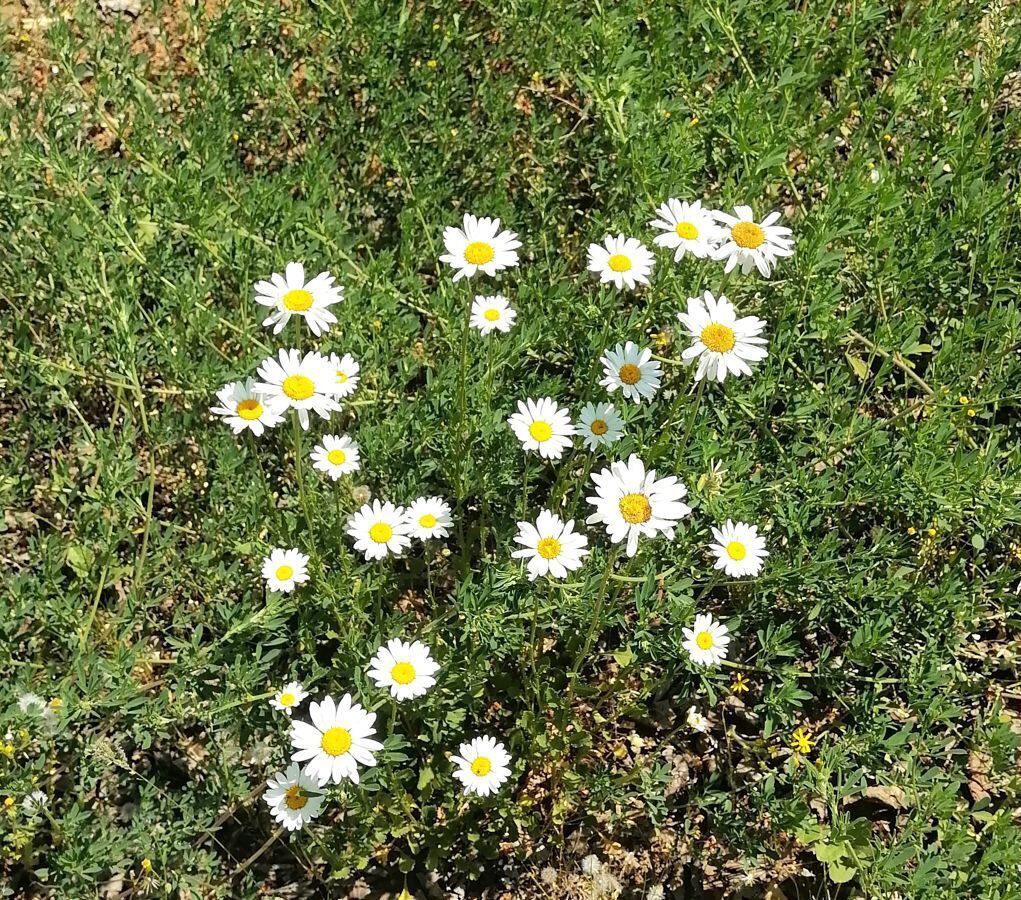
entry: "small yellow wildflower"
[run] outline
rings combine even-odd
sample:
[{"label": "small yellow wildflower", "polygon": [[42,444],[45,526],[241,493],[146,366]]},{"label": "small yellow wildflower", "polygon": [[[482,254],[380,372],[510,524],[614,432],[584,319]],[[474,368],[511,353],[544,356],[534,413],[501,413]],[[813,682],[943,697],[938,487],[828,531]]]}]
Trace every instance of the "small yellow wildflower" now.
[{"label": "small yellow wildflower", "polygon": [[968,407],[967,412],[968,417],[974,417],[976,414],[976,410],[973,408],[969,408]]},{"label": "small yellow wildflower", "polygon": [[693,116],[689,122],[689,127],[696,127],[699,123],[699,119],[697,116]]},{"label": "small yellow wildflower", "polygon": [[671,116],[671,112],[668,110],[664,110],[663,114],[664,118],[669,119]]},{"label": "small yellow wildflower", "polygon": [[62,706],[62,698],[56,697],[49,701],[49,705],[51,709],[55,711],[60,709]]},{"label": "small yellow wildflower", "polygon": [[916,528],[913,526],[909,526],[907,529],[907,534],[910,535],[915,535],[916,533]]},{"label": "small yellow wildflower", "polygon": [[810,753],[815,743],[811,738],[811,732],[805,728],[799,727],[792,732],[792,746],[796,753],[806,755]]},{"label": "small yellow wildflower", "polygon": [[436,69],[438,65],[438,61],[435,59],[429,59],[426,64],[428,68],[432,69]]},{"label": "small yellow wildflower", "polygon": [[144,872],[151,872],[153,867],[150,859],[148,857],[141,859],[141,867]]},{"label": "small yellow wildflower", "polygon": [[731,692],[735,694],[740,694],[749,690],[749,686],[746,679],[742,673],[737,673],[734,678],[731,685]]},{"label": "small yellow wildflower", "polygon": [[10,743],[0,744],[0,754],[1,754],[9,758],[13,758],[15,750],[14,745]]},{"label": "small yellow wildflower", "polygon": [[968,395],[961,395],[959,398],[959,402],[963,405],[967,405],[970,401]]},{"label": "small yellow wildflower", "polygon": [[15,804],[15,800],[12,796],[7,796],[4,801],[4,806],[8,809],[12,808]]},{"label": "small yellow wildflower", "polygon": [[926,531],[929,537],[935,538],[937,534],[937,531],[935,527],[931,527]]}]

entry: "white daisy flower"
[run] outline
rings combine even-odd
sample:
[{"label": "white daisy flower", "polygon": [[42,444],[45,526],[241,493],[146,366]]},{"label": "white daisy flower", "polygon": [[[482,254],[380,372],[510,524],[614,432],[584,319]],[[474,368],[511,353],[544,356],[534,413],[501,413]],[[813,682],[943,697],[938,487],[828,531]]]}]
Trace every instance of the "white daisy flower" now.
[{"label": "white daisy flower", "polygon": [[439,670],[439,666],[432,658],[428,647],[420,641],[408,642],[393,638],[384,646],[379,647],[375,655],[370,661],[368,674],[379,688],[389,688],[392,695],[397,701],[417,698],[425,694],[436,682],[435,675]]},{"label": "white daisy flower", "polygon": [[686,717],[686,724],[693,730],[700,733],[706,733],[709,729],[709,723],[707,718],[698,711],[697,707],[691,706],[688,711]]},{"label": "white daisy flower", "polygon": [[260,281],[255,286],[256,302],[273,310],[262,324],[267,327],[272,326],[274,335],[280,333],[292,316],[303,317],[311,330],[316,336],[329,331],[331,325],[338,321],[328,307],[343,300],[343,287],[334,284],[334,277],[328,272],[321,272],[306,284],[304,267],[301,263],[289,262],[285,269],[285,274],[273,273],[269,281]]},{"label": "white daisy flower", "polygon": [[640,349],[633,342],[629,341],[623,345],[618,343],[614,348],[605,350],[600,360],[603,365],[605,376],[600,382],[611,393],[619,389],[624,397],[638,403],[651,398],[658,392],[661,382],[661,364],[652,358],[652,351],[648,348]]},{"label": "white daisy flower", "polygon": [[384,748],[381,743],[373,739],[376,714],[367,712],[361,705],[353,702],[350,694],[345,694],[338,704],[328,695],[319,703],[313,702],[308,706],[311,723],[296,721],[291,724],[292,760],[298,763],[308,761],[304,773],[322,786],[332,781],[338,783],[346,777],[358,784],[358,763],[369,767],[377,765],[373,754]]},{"label": "white daisy flower", "polygon": [[255,391],[255,378],[249,378],[242,382],[230,382],[216,393],[219,405],[210,408],[210,412],[222,418],[236,435],[247,429],[251,430],[254,435],[261,436],[267,428],[273,428],[283,420],[283,416],[278,412],[266,406],[262,395]]},{"label": "white daisy flower", "polygon": [[538,452],[541,457],[556,460],[560,459],[565,448],[572,446],[576,430],[570,419],[569,410],[561,407],[550,397],[534,400],[518,401],[518,412],[511,415],[508,419],[508,423],[522,444],[524,450]]},{"label": "white daisy flower", "polygon": [[43,791],[38,789],[31,792],[24,797],[22,801],[22,808],[25,813],[32,816],[42,812],[49,804],[49,799]]},{"label": "white daisy flower", "polygon": [[294,590],[296,586],[308,580],[308,568],[309,556],[296,549],[283,549],[277,548],[272,551],[270,555],[263,559],[262,576],[266,582],[269,590],[284,593],[288,593]]},{"label": "white daisy flower", "polygon": [[331,353],[327,362],[336,375],[333,390],[334,395],[341,398],[349,396],[356,391],[359,383],[360,366],[348,352],[341,358],[335,353]]},{"label": "white daisy flower", "polygon": [[714,568],[723,569],[727,576],[738,578],[748,576],[757,576],[761,570],[768,552],[765,548],[765,539],[759,535],[756,526],[728,519],[722,528],[711,527],[716,543],[710,545],[710,549],[716,558]]},{"label": "white daisy flower", "polygon": [[600,283],[613,283],[618,290],[628,289],[633,291],[637,284],[649,284],[648,277],[655,262],[653,254],[637,239],[619,234],[615,237],[606,234],[601,245],[596,243],[590,244],[588,248],[588,270],[600,275]]},{"label": "white daisy flower", "polygon": [[725,657],[730,639],[727,626],[721,622],[715,620],[711,615],[701,614],[696,616],[693,628],[682,628],[684,637],[683,646],[695,664],[707,666],[718,666]]},{"label": "white daisy flower", "polygon": [[411,528],[406,519],[404,509],[389,502],[381,503],[378,499],[364,505],[348,519],[346,531],[355,540],[355,548],[364,553],[366,560],[382,559],[389,554],[400,556],[411,543]]},{"label": "white daisy flower", "polygon": [[416,498],[409,506],[405,514],[412,536],[424,541],[433,538],[442,538],[447,537],[452,526],[451,507],[441,497],[433,496]]},{"label": "white daisy flower", "polygon": [[657,478],[654,470],[646,471],[644,463],[633,453],[627,462],[618,461],[591,476],[596,488],[596,495],[587,498],[596,511],[586,519],[589,524],[600,523],[605,525],[610,540],[615,544],[627,540],[627,555],[632,558],[636,553],[640,536],[655,537],[659,532],[672,540],[676,523],[691,512],[691,508],[681,501],[687,494],[686,486],[675,477]]},{"label": "white daisy flower", "polygon": [[505,333],[510,331],[514,324],[518,313],[511,307],[503,295],[487,296],[477,295],[471,309],[470,325],[486,335],[494,330],[498,330]]},{"label": "white daisy flower", "polygon": [[601,446],[610,446],[622,437],[624,422],[612,403],[597,404],[589,403],[581,409],[579,432],[582,436],[587,449],[594,450]]},{"label": "white daisy flower", "polygon": [[656,210],[658,218],[649,222],[650,227],[661,229],[664,233],[657,235],[654,239],[654,244],[661,247],[674,250],[674,261],[679,262],[687,252],[696,258],[708,258],[715,248],[715,243],[721,234],[721,230],[714,220],[712,211],[702,208],[701,201],[688,202],[670,198]]},{"label": "white daisy flower", "polygon": [[269,807],[272,817],[288,831],[301,830],[305,825],[319,816],[324,800],[324,796],[318,783],[301,770],[297,763],[292,762],[286,771],[276,773],[267,781],[267,789],[263,795],[263,799]]},{"label": "white daisy flower", "polygon": [[274,708],[282,711],[291,716],[292,709],[301,704],[308,695],[301,683],[292,681],[286,684],[270,701],[270,705]]},{"label": "white daisy flower", "polygon": [[341,409],[334,392],[335,374],[327,359],[317,352],[310,352],[302,355],[295,349],[285,350],[281,348],[276,358],[270,356],[259,365],[258,374],[262,380],[254,385],[255,390],[265,395],[267,404],[279,415],[289,408],[296,409],[302,429],[308,429],[310,409],[326,420],[332,412]]},{"label": "white daisy flower", "polygon": [[723,382],[728,374],[751,374],[750,363],[756,363],[767,357],[766,339],[760,336],[767,323],[755,316],[737,317],[735,308],[723,294],[717,300],[710,291],[704,291],[704,298],[689,298],[687,313],[678,313],[677,317],[693,340],[692,345],[682,352],[682,359],[688,362],[700,360],[695,375],[696,382],[705,377]]},{"label": "white daisy flower", "polygon": [[734,215],[715,211],[714,216],[723,226],[720,245],[713,252],[713,259],[727,259],[725,274],[740,264],[743,275],[748,273],[756,267],[762,276],[768,278],[778,258],[792,256],[794,252],[790,228],[776,225],[781,213],[772,212],[760,223],[755,223],[752,209],[747,206],[736,206]]},{"label": "white daisy flower", "polygon": [[525,548],[512,552],[512,558],[527,558],[528,576],[530,581],[548,574],[557,579],[566,578],[569,571],[580,568],[588,552],[586,535],[574,531],[574,520],[564,521],[548,510],[542,509],[535,523],[518,522],[518,532],[514,540]]},{"label": "white daisy flower", "polygon": [[465,277],[472,277],[480,271],[492,277],[504,269],[518,266],[517,249],[521,247],[521,242],[517,240],[517,234],[508,230],[500,231],[500,220],[466,214],[463,220],[463,228],[445,227],[443,238],[447,253],[440,256],[440,261],[445,262],[457,271],[453,278],[455,282]]},{"label": "white daisy flower", "polygon": [[460,745],[458,753],[450,758],[457,767],[453,773],[454,777],[463,783],[465,794],[475,794],[485,796],[495,793],[511,774],[509,767],[511,759],[503,744],[490,737],[479,737]]},{"label": "white daisy flower", "polygon": [[314,468],[326,474],[335,481],[343,476],[360,470],[360,454],[358,446],[355,442],[345,435],[324,435],[321,444],[315,446],[311,455]]}]

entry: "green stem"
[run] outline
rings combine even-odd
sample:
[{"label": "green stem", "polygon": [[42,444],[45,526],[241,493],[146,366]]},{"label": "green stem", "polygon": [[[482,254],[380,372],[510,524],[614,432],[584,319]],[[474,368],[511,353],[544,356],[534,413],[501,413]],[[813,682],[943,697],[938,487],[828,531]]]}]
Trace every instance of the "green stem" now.
[{"label": "green stem", "polygon": [[576,678],[582,664],[590,651],[601,624],[602,611],[607,594],[607,587],[612,570],[620,548],[618,544],[607,552],[607,559],[591,621],[584,643],[573,664],[570,673],[569,696],[573,696],[574,686]]},{"label": "green stem", "polygon": [[521,515],[522,521],[527,517],[528,507],[528,489],[530,466],[530,456],[526,450],[524,466]]},{"label": "green stem", "polygon": [[466,380],[468,339],[471,304],[471,293],[466,295],[463,323],[459,371],[458,394],[459,418],[457,430],[457,440],[458,444],[456,464],[455,492],[459,504],[463,500],[464,494],[462,465],[467,456],[467,447],[468,437],[466,431]]},{"label": "green stem", "polygon": [[[302,430],[297,411],[294,411],[292,419],[293,425],[293,435],[295,459],[295,471],[299,489],[299,496],[304,518],[307,533],[311,536],[312,530],[312,518],[309,511],[308,499],[306,494],[303,473],[302,446]],[[309,543],[310,551],[314,555],[311,539]]]}]

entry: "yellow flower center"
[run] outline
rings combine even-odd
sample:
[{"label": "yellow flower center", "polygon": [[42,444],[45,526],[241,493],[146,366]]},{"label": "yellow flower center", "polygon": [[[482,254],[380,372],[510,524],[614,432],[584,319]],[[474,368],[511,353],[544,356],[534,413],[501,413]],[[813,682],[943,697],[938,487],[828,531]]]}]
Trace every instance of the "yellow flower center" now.
[{"label": "yellow flower center", "polygon": [[624,384],[633,385],[639,381],[641,376],[640,369],[635,364],[627,363],[620,367],[619,372],[619,378]]},{"label": "yellow flower center", "polygon": [[736,540],[728,543],[726,550],[731,559],[738,561],[743,560],[748,553],[744,544]]},{"label": "yellow flower center", "polygon": [[599,419],[594,419],[591,424],[590,429],[593,434],[600,436],[608,432],[608,426],[605,420]]},{"label": "yellow flower center", "polygon": [[483,777],[489,774],[492,768],[491,762],[488,758],[479,756],[473,761],[470,768],[473,774],[478,777]]},{"label": "yellow flower center", "polygon": [[608,262],[609,268],[615,272],[625,272],[631,269],[632,265],[630,258],[623,254],[614,254],[609,257]]},{"label": "yellow flower center", "polygon": [[532,423],[529,428],[529,433],[534,440],[540,443],[544,442],[550,439],[553,433],[552,428],[549,423],[541,420],[537,420]]},{"label": "yellow flower center", "polygon": [[706,650],[711,649],[714,645],[713,635],[707,631],[702,631],[696,635],[696,645],[702,650]]},{"label": "yellow flower center", "polygon": [[419,518],[419,525],[423,528],[430,529],[435,527],[437,523],[437,517],[430,513],[426,513]]},{"label": "yellow flower center", "polygon": [[284,380],[282,386],[283,391],[290,399],[298,401],[306,400],[314,394],[315,387],[313,381],[307,377],[302,375],[291,375]]},{"label": "yellow flower center", "polygon": [[344,464],[346,460],[346,454],[344,450],[340,449],[332,449],[327,455],[328,462],[333,465],[340,466]]},{"label": "yellow flower center", "polygon": [[416,675],[414,667],[410,662],[399,662],[394,665],[391,672],[391,676],[394,682],[401,685],[408,685],[415,679]]},{"label": "yellow flower center", "polygon": [[285,803],[288,808],[292,810],[299,810],[303,808],[307,805],[308,799],[299,785],[293,785],[287,791],[285,795]]},{"label": "yellow flower center", "polygon": [[275,575],[277,580],[284,581],[291,579],[294,573],[294,571],[292,567],[288,565],[280,565],[276,571]]},{"label": "yellow flower center", "polygon": [[295,705],[295,695],[289,691],[284,693],[279,696],[279,702],[282,706],[289,707]]},{"label": "yellow flower center", "polygon": [[619,502],[619,509],[624,520],[632,525],[646,523],[651,517],[651,506],[648,499],[644,494],[632,493],[622,497]]},{"label": "yellow flower center", "polygon": [[693,224],[689,222],[678,222],[675,227],[676,234],[681,238],[685,240],[693,240],[697,238],[699,233],[697,227]]},{"label": "yellow flower center", "polygon": [[283,304],[286,309],[292,312],[300,312],[307,311],[311,306],[313,302],[313,297],[311,293],[304,289],[292,289],[285,294],[282,299]]},{"label": "yellow flower center", "polygon": [[346,753],[350,750],[352,743],[352,738],[350,732],[343,727],[335,726],[323,733],[321,740],[321,746],[325,753],[331,756],[340,756]]},{"label": "yellow flower center", "polygon": [[263,406],[259,400],[253,398],[240,401],[237,406],[236,411],[238,416],[246,420],[252,421],[257,419],[263,414]]},{"label": "yellow flower center", "polygon": [[343,371],[338,369],[336,372],[336,378],[337,382],[341,384],[345,383],[348,379],[348,375]]},{"label": "yellow flower center", "polygon": [[701,341],[709,350],[719,353],[729,352],[735,345],[735,333],[730,327],[717,323],[711,323],[702,330],[700,337]]},{"label": "yellow flower center", "polygon": [[494,308],[492,308],[485,310],[484,317],[487,321],[494,322],[498,320],[500,316],[500,314],[498,310]]},{"label": "yellow flower center", "polygon": [[481,241],[475,241],[468,244],[465,249],[464,254],[466,261],[472,265],[481,266],[490,262],[494,257],[494,249],[489,243]]},{"label": "yellow flower center", "polygon": [[537,545],[537,553],[543,558],[547,560],[556,558],[561,553],[561,542],[555,538],[551,537],[545,537],[540,540]]},{"label": "yellow flower center", "polygon": [[765,240],[765,234],[762,228],[758,225],[752,222],[739,222],[731,228],[731,239],[739,246],[746,249],[754,249],[760,246]]},{"label": "yellow flower center", "polygon": [[372,540],[377,543],[386,543],[393,537],[393,529],[389,524],[382,522],[376,522],[369,530],[369,535]]}]

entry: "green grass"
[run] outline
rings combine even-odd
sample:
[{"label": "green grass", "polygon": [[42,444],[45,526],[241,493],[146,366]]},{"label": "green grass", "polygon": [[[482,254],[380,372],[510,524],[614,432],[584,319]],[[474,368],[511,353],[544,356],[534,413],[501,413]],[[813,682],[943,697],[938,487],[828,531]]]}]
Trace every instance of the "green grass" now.
[{"label": "green grass", "polygon": [[[579,860],[596,852],[634,898],[661,882],[678,896],[713,896],[780,885],[787,897],[1020,897],[1017,750],[1021,734],[1017,586],[1021,567],[1019,229],[1018,10],[1010,3],[620,3],[335,3],[146,6],[137,21],[80,5],[73,16],[4,5],[0,81],[0,287],[3,347],[0,400],[3,592],[0,608],[0,797],[15,801],[0,811],[0,896],[252,897],[296,882],[330,897],[356,877],[422,897],[430,871],[475,897],[497,884],[519,897],[587,896]],[[565,588],[528,585],[508,556],[522,500],[524,457],[504,421],[520,397],[548,394],[578,409],[602,343],[665,334],[656,352],[678,360],[674,313],[689,295],[709,288],[769,322],[770,358],[750,377],[681,401],[659,468],[687,481],[694,510],[675,540],[650,543],[610,581],[602,626],[572,692],[570,674],[598,598],[607,542],[589,525],[595,555]],[[313,529],[299,506],[289,428],[241,442],[207,414],[216,390],[299,337],[262,330],[250,286],[292,259],[333,271],[348,290],[337,331],[299,346],[352,352],[364,367],[362,389],[337,422],[361,443],[365,464],[357,483],[400,503],[431,492],[454,498],[454,467],[465,467],[458,535],[433,562],[431,596],[423,554],[364,565],[339,529],[355,500],[306,468]],[[599,290],[584,271],[586,244],[618,230],[652,240],[645,223],[666,196],[783,210],[798,248],[769,281],[659,252],[651,290],[625,296]],[[360,787],[336,788],[327,815],[292,840],[275,834],[258,791],[288,757],[287,724],[264,698],[293,676],[320,694],[350,691],[378,713],[387,748]],[[458,390],[462,308],[480,283],[453,285],[438,263],[443,228],[468,211],[502,217],[524,240],[523,266],[495,283],[520,311],[519,328],[493,344],[493,399],[488,403],[486,343],[471,337],[467,381],[469,452],[458,453]],[[364,670],[381,638],[422,636],[444,667],[437,689],[398,715]],[[761,524],[772,554],[761,577],[741,585],[711,581],[705,551],[710,525],[731,517]],[[515,756],[514,776],[494,801],[463,802],[447,755],[480,731],[500,736]],[[695,671],[679,645],[696,607],[730,622],[732,667]],[[616,456],[649,451],[691,372],[668,363],[664,392],[653,405],[628,409],[629,431]],[[289,598],[263,594],[258,563],[271,546],[313,548],[313,582]],[[534,513],[560,476],[581,512],[586,454],[567,467],[532,466],[527,499]],[[24,690],[63,700],[53,728],[16,707]],[[51,798],[46,816],[27,817],[20,800],[37,786]],[[711,717],[711,742],[683,724],[692,703]],[[814,751],[795,761],[789,737],[798,726],[813,732]],[[530,622],[537,606],[545,652],[530,670]]]}]

